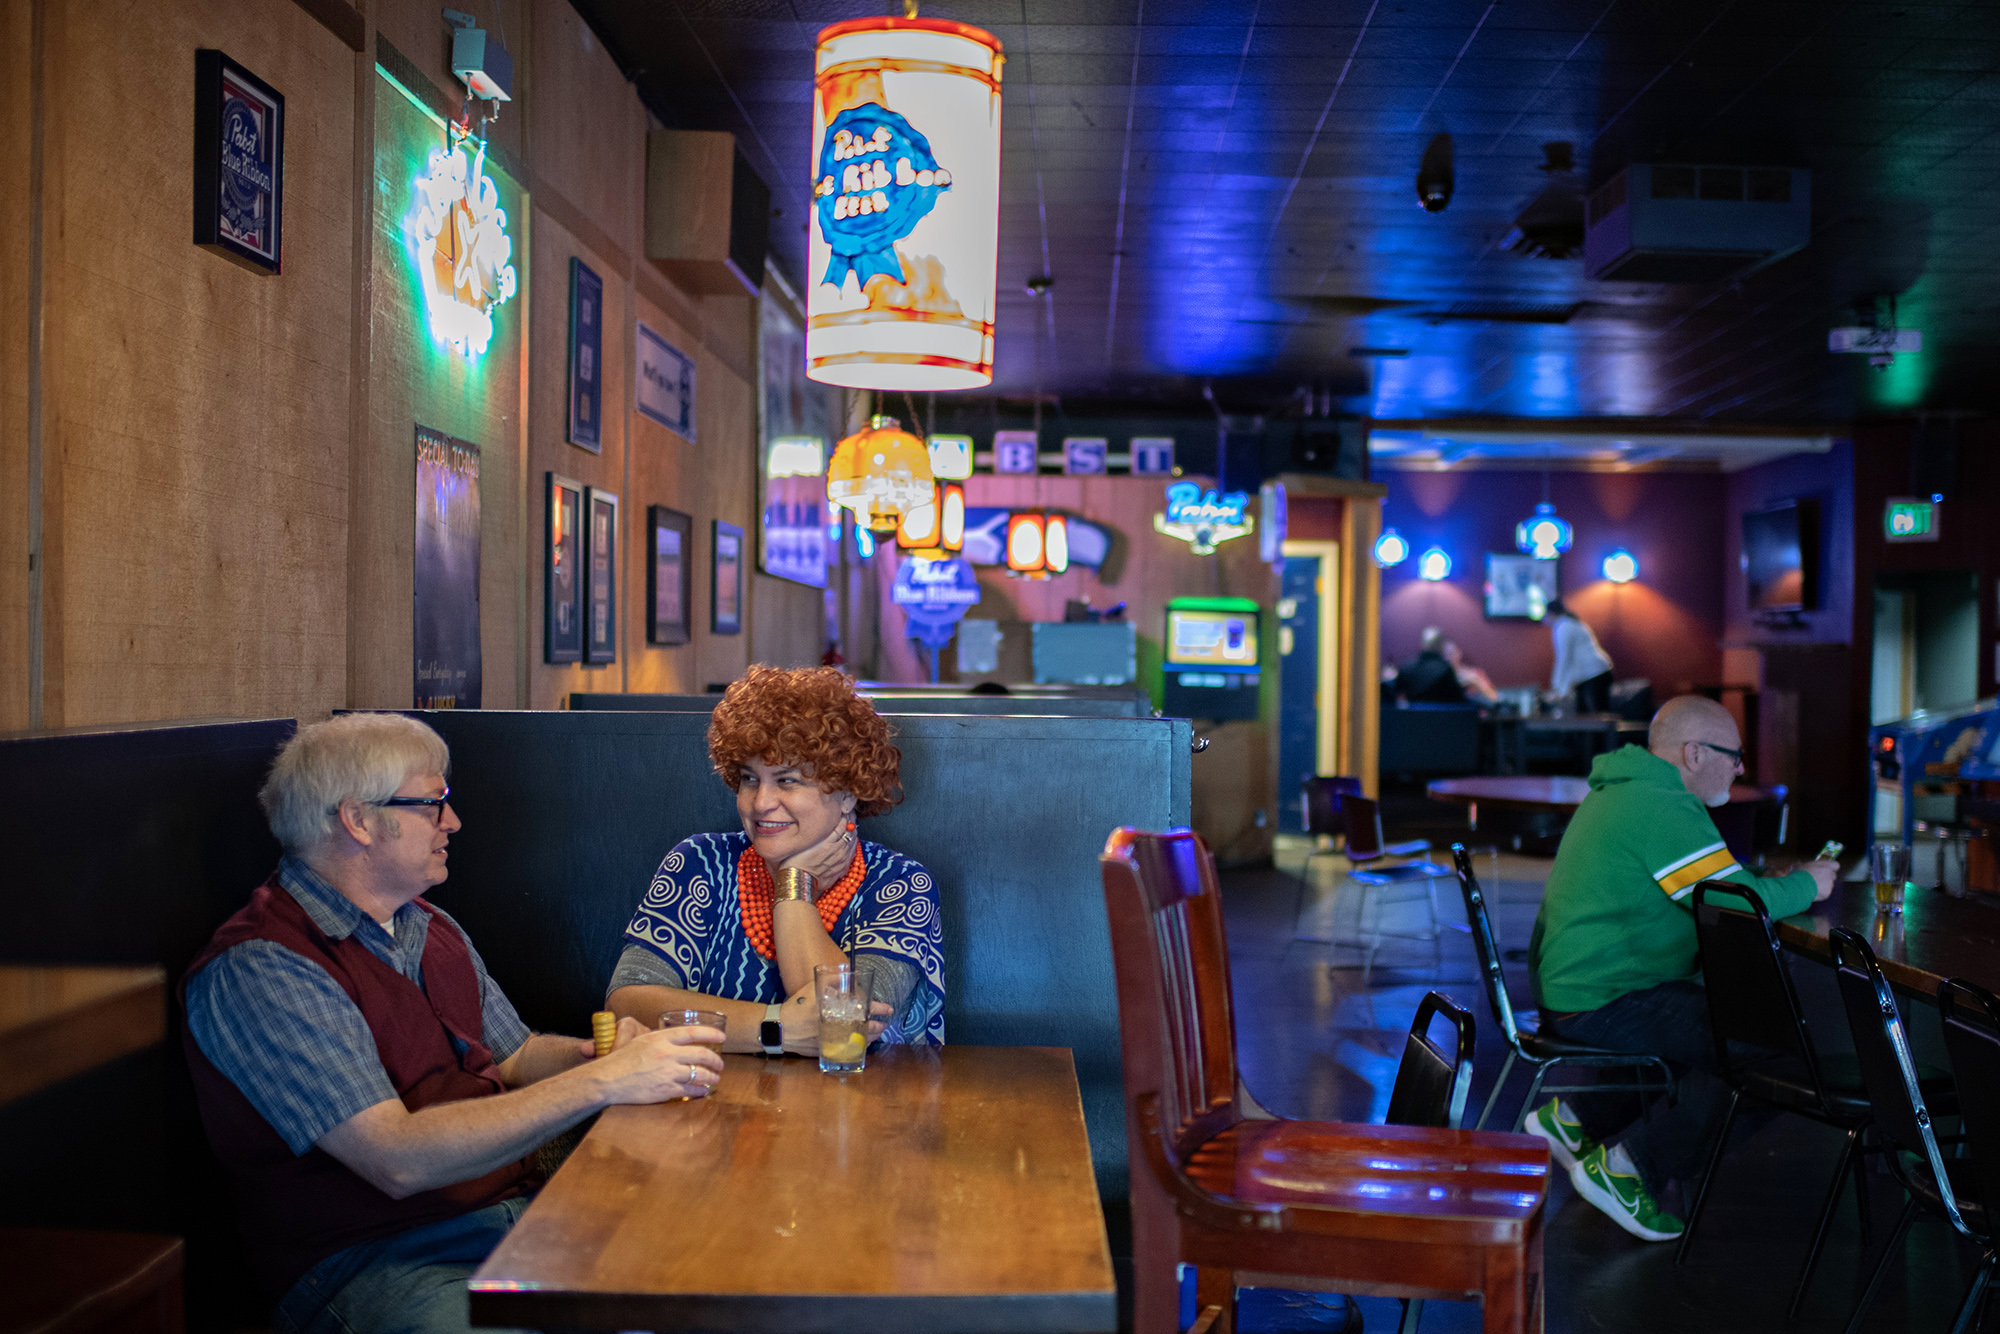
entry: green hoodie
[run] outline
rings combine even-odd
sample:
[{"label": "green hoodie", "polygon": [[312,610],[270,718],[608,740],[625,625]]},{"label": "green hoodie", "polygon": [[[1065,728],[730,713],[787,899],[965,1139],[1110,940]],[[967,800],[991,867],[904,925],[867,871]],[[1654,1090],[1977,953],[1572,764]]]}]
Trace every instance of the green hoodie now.
[{"label": "green hoodie", "polygon": [[1595,759],[1589,779],[1590,793],[1578,809],[1562,839],[1545,888],[1530,947],[1530,970],[1537,1002],[1545,1011],[1568,1012],[1594,1010],[1625,994],[1673,981],[1696,980],[1699,973],[1691,897],[1697,881],[1725,878],[1754,888],[1775,920],[1810,907],[1816,891],[1811,875],[1801,869],[1781,878],[1756,877],[1739,865],[1726,847],[1704,805],[1686,788],[1676,767],[1639,746],[1629,745]]}]

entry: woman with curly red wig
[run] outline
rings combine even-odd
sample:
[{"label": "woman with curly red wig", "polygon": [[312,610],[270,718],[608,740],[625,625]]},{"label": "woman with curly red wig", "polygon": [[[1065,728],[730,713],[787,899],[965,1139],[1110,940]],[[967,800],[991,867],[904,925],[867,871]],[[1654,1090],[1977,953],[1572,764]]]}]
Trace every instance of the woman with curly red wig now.
[{"label": "woman with curly red wig", "polygon": [[729,687],[713,716],[708,742],[715,771],[734,792],[742,832],[697,834],[668,852],[626,931],[625,946],[608,986],[607,1008],[650,1024],[666,1009],[708,1008],[727,1015],[725,1051],[818,1055],[818,1010],[811,991],[815,965],[849,963],[874,1000],[871,1033],[892,1042],[943,1043],[943,983],[937,890],[930,874],[912,859],[857,836],[855,820],[883,814],[900,802],[899,755],[886,724],[843,674],[832,668],[780,669],[757,665]]}]

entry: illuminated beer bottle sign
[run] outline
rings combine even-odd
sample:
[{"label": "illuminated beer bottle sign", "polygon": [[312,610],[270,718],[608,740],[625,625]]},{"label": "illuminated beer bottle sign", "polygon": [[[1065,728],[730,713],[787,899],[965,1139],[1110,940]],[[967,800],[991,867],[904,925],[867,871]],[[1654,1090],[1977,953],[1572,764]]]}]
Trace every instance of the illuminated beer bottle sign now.
[{"label": "illuminated beer bottle sign", "polygon": [[414,209],[405,222],[405,233],[424,293],[432,334],[470,359],[485,354],[494,334],[493,310],[514,296],[518,286],[505,210],[499,207],[497,189],[484,170],[485,145],[479,144],[476,154],[468,158],[464,141],[432,152],[425,170],[414,182]]},{"label": "illuminated beer bottle sign", "polygon": [[958,22],[927,19],[869,18],[837,23],[821,31],[816,52],[812,208],[809,216],[807,374],[823,383],[880,390],[948,390],[981,387],[992,380],[999,160],[1001,48],[991,34]]},{"label": "illuminated beer bottle sign", "polygon": [[1222,542],[1248,534],[1254,530],[1255,519],[1247,513],[1248,493],[1237,492],[1220,495],[1213,488],[1205,491],[1192,482],[1177,482],[1167,488],[1167,504],[1164,512],[1154,517],[1155,531],[1190,543],[1194,554],[1209,554]]}]

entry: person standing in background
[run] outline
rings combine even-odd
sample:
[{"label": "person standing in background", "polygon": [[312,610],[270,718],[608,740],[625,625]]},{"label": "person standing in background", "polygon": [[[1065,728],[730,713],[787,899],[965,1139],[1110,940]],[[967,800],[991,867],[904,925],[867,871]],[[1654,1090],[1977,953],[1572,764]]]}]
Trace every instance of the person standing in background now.
[{"label": "person standing in background", "polygon": [[1560,598],[1553,598],[1548,605],[1547,612],[1554,648],[1554,664],[1551,683],[1552,694],[1557,697],[1573,694],[1576,711],[1585,714],[1608,712],[1613,678],[1612,663],[1588,625],[1569,612]]}]

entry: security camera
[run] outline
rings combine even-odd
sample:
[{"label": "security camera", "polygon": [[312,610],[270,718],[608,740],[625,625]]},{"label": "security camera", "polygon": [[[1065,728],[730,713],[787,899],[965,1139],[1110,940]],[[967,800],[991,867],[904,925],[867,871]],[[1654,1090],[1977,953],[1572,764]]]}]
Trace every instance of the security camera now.
[{"label": "security camera", "polygon": [[1434,213],[1442,211],[1449,205],[1454,189],[1453,141],[1448,133],[1440,133],[1431,140],[1422,157],[1415,184],[1417,199],[1422,210]]}]

